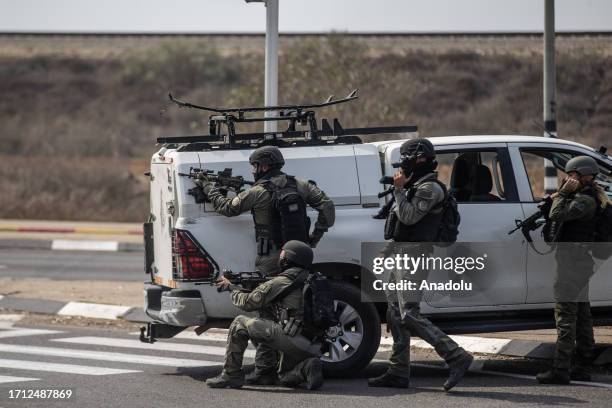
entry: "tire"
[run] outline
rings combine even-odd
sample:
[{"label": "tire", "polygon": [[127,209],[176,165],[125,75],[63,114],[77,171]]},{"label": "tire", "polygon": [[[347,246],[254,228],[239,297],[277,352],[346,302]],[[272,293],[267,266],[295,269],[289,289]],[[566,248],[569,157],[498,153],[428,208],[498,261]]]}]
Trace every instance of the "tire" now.
[{"label": "tire", "polygon": [[[321,359],[323,363],[323,370],[326,377],[348,377],[353,376],[369,364],[378,350],[381,336],[381,321],[374,302],[361,302],[361,291],[355,286],[345,282],[337,281],[330,281],[335,297],[334,302],[341,324],[339,328],[340,332],[334,328],[327,331],[333,335],[326,341],[323,349],[324,353]],[[357,343],[357,339],[361,334],[361,341]]]}]

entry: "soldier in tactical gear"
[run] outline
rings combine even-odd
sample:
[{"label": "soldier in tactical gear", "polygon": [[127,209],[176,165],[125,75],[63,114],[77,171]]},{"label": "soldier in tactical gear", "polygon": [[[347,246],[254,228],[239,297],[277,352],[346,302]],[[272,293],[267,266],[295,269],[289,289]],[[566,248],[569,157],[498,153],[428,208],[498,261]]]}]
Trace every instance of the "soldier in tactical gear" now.
[{"label": "soldier in tactical gear", "polygon": [[[280,249],[285,242],[293,239],[305,242],[315,247],[325,232],[335,223],[335,210],[333,202],[311,181],[304,181],[285,174],[281,170],[285,162],[282,152],[275,146],[264,146],[253,151],[249,158],[255,183],[249,190],[239,193],[236,197],[228,198],[208,180],[203,176],[197,181],[218,213],[230,217],[239,215],[250,210],[254,221],[257,246],[256,269],[268,276],[278,273],[278,262]],[[253,375],[247,378],[247,383],[264,385],[276,382],[277,353],[263,344],[257,348],[255,362],[256,369]],[[318,211],[318,216],[313,232],[309,234],[310,221],[306,213],[306,204]],[[279,210],[276,197],[293,197],[293,201]],[[273,318],[268,315],[262,315],[261,318]],[[293,209],[298,209],[292,213],[288,213]]]},{"label": "soldier in tactical gear", "polygon": [[274,318],[256,318],[240,315],[233,320],[229,330],[223,371],[220,376],[207,380],[206,384],[213,388],[240,388],[244,383],[244,374],[242,368],[243,355],[250,339],[253,344],[265,344],[272,350],[281,354],[278,370],[280,385],[295,387],[303,384],[308,389],[317,389],[323,384],[322,368],[320,358],[321,343],[312,343],[305,337],[300,334],[303,314],[303,301],[302,288],[307,277],[309,268],[313,259],[312,249],[305,243],[298,241],[289,241],[282,248],[278,262],[280,273],[259,286],[251,292],[246,292],[238,285],[232,285],[227,279],[221,278],[217,283],[221,288],[232,291],[232,301],[235,306],[247,312],[266,310],[266,315]]},{"label": "soldier in tactical gear", "polygon": [[536,378],[542,384],[569,384],[570,380],[591,381],[590,368],[593,357],[594,340],[593,325],[588,297],[588,282],[594,271],[594,261],[589,252],[589,244],[584,244],[593,241],[596,228],[596,216],[598,207],[608,203],[602,203],[602,190],[593,182],[599,171],[597,163],[593,158],[586,156],[577,156],[567,162],[565,170],[568,176],[563,182],[557,192],[552,195],[553,201],[549,216],[550,221],[560,223],[558,237],[555,241],[565,243],[556,250],[557,274],[554,287],[555,301],[555,321],[558,335],[552,370],[538,374]]},{"label": "soldier in tactical gear", "polygon": [[[446,197],[446,191],[437,180],[435,153],[433,144],[428,139],[418,138],[404,142],[400,150],[401,157],[400,168],[394,175],[394,194],[396,202],[387,222],[389,228],[390,219],[396,218],[391,224],[391,234],[395,243],[410,243],[401,245],[400,251],[421,254],[432,250],[430,244],[423,244],[437,241],[439,229],[442,220],[443,204]],[[450,369],[450,374],[443,387],[447,392],[458,383],[473,361],[473,357],[427,319],[421,316],[419,304],[422,293],[410,296],[403,291],[391,291],[386,294],[388,299],[387,320],[394,341],[389,369],[381,376],[369,379],[368,385],[374,387],[393,387],[404,388],[409,386],[410,370],[410,336],[416,335],[431,344],[439,355],[446,361]],[[399,282],[405,279],[414,279],[410,272],[393,270],[391,280]],[[427,271],[421,271],[421,280],[426,277]],[[400,244],[390,244],[389,248],[399,248]]]}]

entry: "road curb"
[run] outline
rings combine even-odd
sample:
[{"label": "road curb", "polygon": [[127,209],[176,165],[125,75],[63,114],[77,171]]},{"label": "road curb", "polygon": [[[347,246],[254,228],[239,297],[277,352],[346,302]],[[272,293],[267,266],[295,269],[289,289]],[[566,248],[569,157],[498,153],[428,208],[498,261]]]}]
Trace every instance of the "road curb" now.
[{"label": "road curb", "polygon": [[24,249],[55,250],[84,251],[100,251],[123,252],[144,252],[144,245],[139,243],[132,243],[113,241],[74,240],[63,240],[65,239],[47,240],[17,239],[0,239],[0,248],[5,249]]},{"label": "road curb", "polygon": [[57,227],[35,226],[2,225],[0,226],[0,232],[27,233],[44,233],[67,234],[85,234],[108,235],[143,235],[142,229],[119,228],[105,227]]},{"label": "road curb", "polygon": [[103,304],[80,302],[63,302],[50,300],[22,298],[11,296],[0,296],[0,309],[5,309],[62,316],[73,316],[91,318],[96,318],[110,320],[122,320],[139,323],[145,323],[151,321],[142,308],[125,306]]}]

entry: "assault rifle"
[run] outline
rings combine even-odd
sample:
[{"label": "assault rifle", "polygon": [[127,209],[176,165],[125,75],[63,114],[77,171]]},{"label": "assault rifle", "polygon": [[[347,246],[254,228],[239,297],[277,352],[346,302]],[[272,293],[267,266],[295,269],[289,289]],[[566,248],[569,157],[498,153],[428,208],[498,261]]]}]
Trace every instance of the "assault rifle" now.
[{"label": "assault rifle", "polygon": [[[508,236],[520,229],[525,238],[528,243],[533,244],[533,240],[530,233],[538,229],[548,221],[548,217],[552,204],[552,199],[550,196],[546,196],[540,204],[538,204],[538,211],[523,220],[515,220],[516,228],[508,232]],[[547,242],[552,242],[553,238],[544,237]],[[556,231],[549,231],[549,234],[555,235]]]},{"label": "assault rifle", "polygon": [[[191,167],[189,173],[178,173],[179,176],[187,177],[196,180],[206,178],[215,184],[221,191],[223,195],[227,195],[228,190],[238,194],[243,190],[244,185],[254,185],[253,181],[246,180],[241,176],[232,176],[232,168],[225,168],[224,170],[216,172],[212,170]],[[209,201],[200,186],[196,186],[188,191],[188,194],[193,196],[198,204]]]},{"label": "assault rifle", "polygon": [[[387,218],[392,207],[395,202],[395,197],[393,196],[389,200],[376,214],[371,217],[377,219],[385,219]],[[393,193],[395,189],[393,185],[393,178],[389,176],[384,176],[378,181],[382,184],[391,184],[391,187],[382,192],[377,195],[378,198],[382,198]]]},{"label": "assault rifle", "polygon": [[[213,276],[213,278],[210,284],[214,284],[220,277],[224,277],[229,280],[232,284],[239,285],[244,289],[249,292],[253,290],[262,283],[268,280],[265,276],[258,271],[252,272],[234,272],[230,270],[226,269],[221,272],[216,272]],[[221,292],[221,288],[219,286],[216,291]]]}]

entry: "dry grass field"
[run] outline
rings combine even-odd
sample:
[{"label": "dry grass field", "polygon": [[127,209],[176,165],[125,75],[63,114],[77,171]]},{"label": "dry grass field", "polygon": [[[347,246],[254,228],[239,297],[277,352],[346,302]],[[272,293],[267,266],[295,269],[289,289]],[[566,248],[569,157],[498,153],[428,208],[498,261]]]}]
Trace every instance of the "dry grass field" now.
[{"label": "dry grass field", "polygon": [[[176,37],[88,37],[0,36],[0,218],[22,218],[78,220],[143,221],[148,211],[148,183],[142,174],[155,147],[155,138],[164,135],[190,135],[206,133],[207,114],[169,106],[166,94],[170,91],[182,99],[209,105],[260,104],[263,99],[263,39],[259,37]],[[358,87],[362,97],[356,102],[320,111],[320,117],[339,117],[344,126],[418,124],[422,136],[461,134],[541,134],[542,108],[542,70],[541,37],[364,37],[335,34],[327,36],[292,37],[281,40],[280,73],[280,103],[320,101],[330,94],[340,96]],[[576,37],[558,39],[558,123],[560,136],[595,146],[609,143],[612,126],[612,43],[609,37]]]}]

